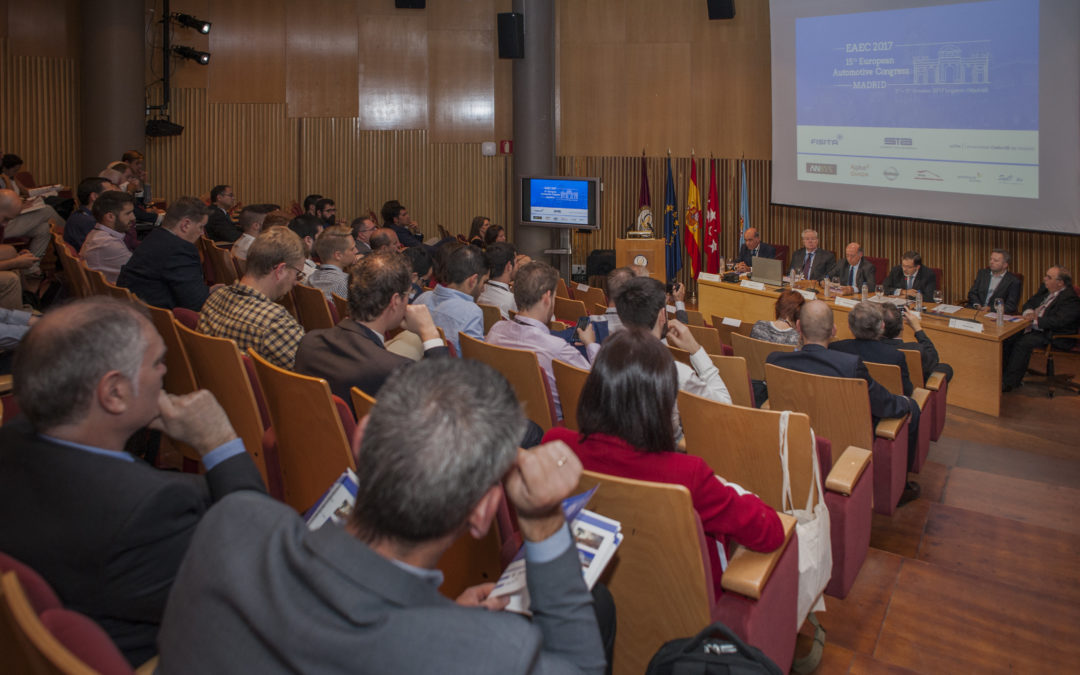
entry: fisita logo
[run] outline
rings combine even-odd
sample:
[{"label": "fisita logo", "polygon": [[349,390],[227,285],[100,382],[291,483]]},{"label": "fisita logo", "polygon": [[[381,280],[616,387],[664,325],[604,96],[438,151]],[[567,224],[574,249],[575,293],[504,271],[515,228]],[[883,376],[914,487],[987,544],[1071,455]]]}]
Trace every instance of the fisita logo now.
[{"label": "fisita logo", "polygon": [[832,145],[834,146],[839,144],[843,137],[843,136],[839,134],[834,138],[811,138],[810,143],[814,145]]}]

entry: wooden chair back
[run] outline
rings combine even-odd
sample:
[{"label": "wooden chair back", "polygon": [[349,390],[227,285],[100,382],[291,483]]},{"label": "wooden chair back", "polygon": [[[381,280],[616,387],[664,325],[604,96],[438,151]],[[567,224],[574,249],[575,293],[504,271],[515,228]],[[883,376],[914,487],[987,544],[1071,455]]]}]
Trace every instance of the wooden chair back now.
[{"label": "wooden chair back", "polygon": [[349,310],[347,298],[343,298],[335,294],[332,294],[331,298],[337,312],[339,322],[349,317]]},{"label": "wooden chair back", "polygon": [[557,282],[556,292],[556,296],[569,299],[572,298],[566,283],[565,280],[560,277]]},{"label": "wooden chair back", "polygon": [[106,281],[104,285],[105,294],[115,299],[133,303],[136,301],[134,294],[128,289],[117,286]]},{"label": "wooden chair back", "polygon": [[214,273],[215,282],[227,285],[231,285],[239,279],[239,272],[231,252],[214,244],[210,243],[204,247],[204,250],[209,257]]},{"label": "wooden chair back", "polygon": [[83,269],[83,273],[86,277],[91,295],[100,296],[109,296],[106,286],[108,283],[103,273],[99,270],[92,269],[87,266],[84,261],[79,260],[79,264]]},{"label": "wooden chair back", "polygon": [[605,314],[608,308],[607,305],[602,305],[597,303],[592,305],[592,314],[601,315]]},{"label": "wooden chair back", "polygon": [[519,401],[523,404],[526,417],[540,426],[546,431],[555,425],[557,421],[553,403],[545,374],[540,367],[536,355],[530,351],[496,346],[459,333],[462,357],[478,360],[488,364],[500,372],[511,384]]},{"label": "wooden chair back", "polygon": [[794,346],[775,343],[752,338],[734,331],[731,335],[734,356],[741,356],[746,359],[751,378],[755,380],[766,380],[765,370],[766,359],[770,353],[778,351],[785,352],[794,351]]},{"label": "wooden chair back", "polygon": [[215,245],[214,242],[204,235],[199,238],[196,245],[199,253],[204,279],[208,286],[214,285],[217,279],[214,268],[212,256],[209,250]]},{"label": "wooden chair back", "polygon": [[327,382],[323,379],[305,376],[275,366],[249,348],[248,355],[253,362],[266,400],[276,437],[284,501],[301,513],[310,508],[346,468],[355,468],[350,444]]},{"label": "wooden chair back", "polygon": [[552,360],[552,367],[563,415],[563,425],[570,429],[578,430],[577,410],[584,384],[590,372],[558,360]]},{"label": "wooden chair back", "polygon": [[61,268],[67,278],[70,294],[76,298],[82,298],[89,297],[92,293],[83,266],[79,264],[78,259],[61,237],[54,235],[54,241],[56,252],[61,264]]},{"label": "wooden chair back", "polygon": [[300,318],[294,298],[294,292],[291,291],[275,301],[281,305],[296,319],[300,322]]},{"label": "wooden chair back", "polygon": [[351,399],[355,416],[358,423],[370,413],[376,402],[376,399],[359,388],[354,386],[350,390]]},{"label": "wooden chair back", "polygon": [[477,303],[481,309],[483,314],[484,332],[485,337],[493,325],[502,319],[501,310],[495,306],[483,303]]},{"label": "wooden chair back", "polygon": [[[776,511],[783,511],[783,468],[779,458],[779,441],[781,412],[721,403],[680,391],[678,401],[688,453],[703,458],[716,474],[736,483],[756,494]],[[803,508],[813,483],[812,454],[817,450],[811,442],[809,417],[802,413],[791,413],[788,423],[788,462],[793,506]]]},{"label": "wooden chair back", "polygon": [[575,298],[582,301],[587,308],[595,305],[599,305],[606,308],[607,304],[607,297],[605,291],[598,287],[589,287],[584,291],[579,287],[575,294]]},{"label": "wooden chair back", "polygon": [[589,315],[585,303],[580,300],[576,300],[557,296],[554,299],[554,317],[570,324],[575,323],[580,317]]},{"label": "wooden chair back", "polygon": [[323,292],[316,288],[297,283],[293,288],[293,296],[299,315],[299,320],[306,332],[334,327],[334,323],[327,300]]},{"label": "wooden chair back", "polygon": [[264,485],[270,486],[277,480],[271,478],[263,448],[264,426],[254,392],[236,343],[230,339],[214,337],[194,331],[182,325],[177,325],[178,333],[199,387],[210,391],[225,411],[232,425],[263,477]]},{"label": "wooden chair back", "polygon": [[166,392],[176,395],[183,395],[195,391],[198,387],[188,355],[179,335],[179,328],[180,324],[169,310],[155,306],[145,305],[148,309],[151,320],[165,344],[166,348],[165,358],[167,371],[164,377],[163,385]]},{"label": "wooden chair back", "polygon": [[749,336],[752,330],[753,324],[742,320],[738,326],[732,326],[724,323],[725,317],[718,315],[711,315],[712,326],[718,331],[722,343],[727,345],[732,346],[731,334],[736,332],[745,336]]},{"label": "wooden chair back", "polygon": [[807,414],[816,433],[830,440],[833,447],[844,448],[851,446],[868,449],[873,448],[874,432],[870,410],[867,382],[860,378],[842,378],[810,374],[784,368],[767,363],[765,367],[769,391],[769,401],[772,411],[789,410]]},{"label": "wooden chair back", "polygon": [[443,553],[436,567],[443,572],[444,580],[438,591],[444,596],[454,601],[468,587],[489,582],[497,582],[503,569],[498,529],[492,525],[482,539],[475,539],[466,531]]},{"label": "wooden chair back", "polygon": [[[753,407],[755,402],[752,391],[752,387],[745,358],[734,356],[725,356],[717,354],[709,354],[710,359],[717,368],[720,376],[728,390],[734,405]],[[669,349],[676,360],[691,366],[690,355],[687,351],[668,345]]]},{"label": "wooden chair back", "polygon": [[706,323],[703,315],[701,311],[690,309],[685,309],[686,312],[689,326],[698,327],[705,327]]},{"label": "wooden chair back", "polygon": [[922,367],[921,352],[917,350],[902,349],[898,351],[904,354],[908,368],[910,380],[915,388],[923,388],[925,384]]},{"label": "wooden chair back", "polygon": [[708,354],[713,354],[722,355],[723,351],[719,334],[715,328],[706,326],[689,325],[688,328],[695,339],[705,349]]},{"label": "wooden chair back", "polygon": [[710,623],[714,594],[703,532],[689,492],[684,486],[627,479],[585,471],[579,482],[579,490],[600,486],[589,502],[589,510],[622,522],[624,539],[602,579],[611,593],[620,616],[630,618],[620,622],[616,637],[613,668],[615,673],[643,673],[656,650],[666,641],[694,634]]},{"label": "wooden chair back", "polygon": [[[0,645],[6,672],[39,675],[95,675],[95,671],[63,645],[43,623],[33,608],[14,571],[9,571],[0,576]],[[102,631],[102,638],[108,641],[108,636]]]},{"label": "wooden chair back", "polygon": [[902,376],[899,366],[894,364],[886,364],[864,361],[864,363],[871,377],[885,388],[891,393],[904,396]]}]

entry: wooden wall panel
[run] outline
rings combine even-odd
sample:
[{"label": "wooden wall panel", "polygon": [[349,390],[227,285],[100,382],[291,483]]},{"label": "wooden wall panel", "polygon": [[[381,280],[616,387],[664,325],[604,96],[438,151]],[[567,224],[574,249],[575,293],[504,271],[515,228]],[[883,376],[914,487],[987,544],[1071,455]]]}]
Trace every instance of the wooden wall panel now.
[{"label": "wooden wall panel", "polygon": [[285,103],[286,0],[233,0],[214,4],[210,13],[205,19],[213,22],[209,38],[209,50],[212,54],[211,65],[208,71],[208,100],[212,103]]},{"label": "wooden wall panel", "polygon": [[495,95],[494,62],[496,54],[496,34],[494,30],[428,30],[429,85],[429,127],[433,143],[463,143],[493,140],[495,128]]},{"label": "wooden wall panel", "polygon": [[563,0],[556,6],[556,18],[560,44],[569,44],[625,43],[627,37],[627,26],[628,14],[624,0],[591,0],[584,2],[576,0]]},{"label": "wooden wall panel", "polygon": [[471,0],[457,3],[449,2],[439,2],[433,1],[427,4],[422,13],[426,16],[430,30],[477,30],[496,31],[495,0]]},{"label": "wooden wall panel", "polygon": [[10,2],[6,21],[12,54],[27,57],[62,58],[76,58],[79,52],[78,31],[79,6],[76,0],[36,0],[32,2]]},{"label": "wooden wall panel", "polygon": [[360,14],[359,19],[359,120],[361,129],[419,129],[428,127],[428,42],[427,19],[423,12],[400,11],[392,14]]},{"label": "wooden wall panel", "polygon": [[289,117],[357,117],[359,108],[358,38],[356,4],[348,0],[310,0],[302,4],[290,3],[288,9],[286,39],[286,98]]},{"label": "wooden wall panel", "polygon": [[78,69],[75,59],[54,57],[14,56],[8,39],[0,39],[0,142],[2,151],[19,155],[25,162],[24,170],[31,172],[39,184],[62,184],[74,187],[80,178],[78,174],[80,141]]}]

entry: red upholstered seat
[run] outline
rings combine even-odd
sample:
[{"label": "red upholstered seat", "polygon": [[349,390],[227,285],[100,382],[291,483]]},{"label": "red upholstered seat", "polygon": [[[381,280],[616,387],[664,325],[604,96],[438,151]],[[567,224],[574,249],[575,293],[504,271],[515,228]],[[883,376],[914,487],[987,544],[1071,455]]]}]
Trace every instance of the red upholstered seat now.
[{"label": "red upholstered seat", "polygon": [[71,610],[61,608],[47,610],[41,614],[41,622],[57,640],[81,661],[101,675],[132,675],[133,671],[130,665],[105,631],[95,622],[87,616]]},{"label": "red upholstered seat", "polygon": [[19,560],[0,551],[0,574],[10,571],[15,572],[35,612],[39,614],[47,610],[61,608],[62,604],[50,585],[35,570]]}]

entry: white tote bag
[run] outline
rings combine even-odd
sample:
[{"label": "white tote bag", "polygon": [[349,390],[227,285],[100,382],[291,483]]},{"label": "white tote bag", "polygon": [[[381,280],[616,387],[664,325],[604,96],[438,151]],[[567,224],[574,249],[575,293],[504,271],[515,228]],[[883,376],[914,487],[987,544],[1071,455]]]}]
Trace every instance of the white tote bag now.
[{"label": "white tote bag", "polygon": [[[810,612],[825,611],[823,592],[831,577],[832,563],[829,514],[825,502],[814,434],[811,428],[811,452],[813,472],[813,484],[807,495],[807,501],[802,509],[796,509],[792,503],[788,456],[788,425],[790,413],[786,411],[781,415],[780,428],[780,458],[783,475],[783,511],[797,519],[796,532],[798,537],[799,575],[796,631],[800,628]],[[817,492],[817,505],[813,506],[813,495]]]}]

